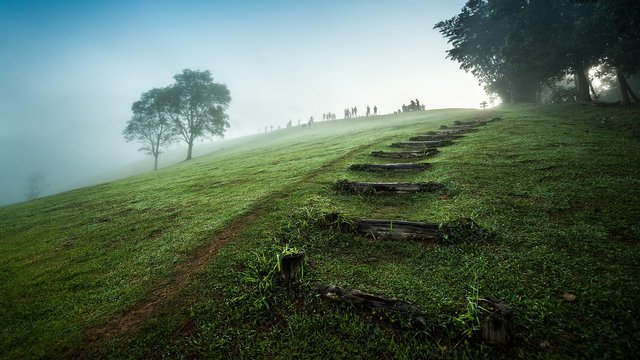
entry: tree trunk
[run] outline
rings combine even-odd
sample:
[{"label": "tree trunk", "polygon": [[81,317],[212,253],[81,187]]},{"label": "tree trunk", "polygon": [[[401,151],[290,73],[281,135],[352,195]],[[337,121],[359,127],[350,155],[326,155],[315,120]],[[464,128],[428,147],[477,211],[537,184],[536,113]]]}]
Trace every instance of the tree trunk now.
[{"label": "tree trunk", "polygon": [[592,99],[590,94],[589,83],[585,70],[581,67],[577,67],[574,74],[575,84],[576,82],[577,99],[579,103],[591,103]]},{"label": "tree trunk", "polygon": [[591,91],[591,93],[594,99],[598,102],[599,96],[595,90],[591,81],[589,80],[588,79],[589,85],[589,87]]},{"label": "tree trunk", "polygon": [[193,140],[188,143],[188,151],[186,160],[191,160],[192,158],[192,152],[193,144]]},{"label": "tree trunk", "polygon": [[157,170],[158,164],[158,153],[157,153],[155,154],[154,155],[154,159],[155,157],[154,164],[154,171]]},{"label": "tree trunk", "polygon": [[621,93],[622,99],[622,104],[627,105],[631,103],[631,97],[636,103],[640,103],[640,100],[635,94],[630,87],[624,75],[620,70],[616,69],[616,75]]}]

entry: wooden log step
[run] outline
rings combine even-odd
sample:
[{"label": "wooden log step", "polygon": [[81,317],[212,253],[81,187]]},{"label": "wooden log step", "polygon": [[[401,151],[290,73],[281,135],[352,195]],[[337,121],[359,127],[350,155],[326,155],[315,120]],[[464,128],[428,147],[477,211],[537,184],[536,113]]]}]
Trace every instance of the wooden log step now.
[{"label": "wooden log step", "polygon": [[484,340],[504,346],[509,345],[514,338],[515,330],[514,314],[512,309],[501,301],[494,297],[489,297],[480,299],[478,308],[480,309],[481,335]]},{"label": "wooden log step", "polygon": [[433,164],[427,163],[389,163],[387,164],[352,164],[349,168],[350,170],[363,171],[422,171],[431,168]]},{"label": "wooden log step", "polygon": [[473,120],[465,121],[457,120],[452,124],[455,126],[482,126],[486,125],[488,121],[484,120]]},{"label": "wooden log step", "polygon": [[397,143],[393,143],[389,146],[394,147],[405,147],[403,148],[409,147],[416,148],[414,147],[423,148],[431,148],[435,147],[452,145],[454,143],[449,140],[436,140],[434,141],[406,141]]},{"label": "wooden log step", "polygon": [[401,194],[405,193],[422,192],[433,192],[445,189],[443,184],[432,182],[420,182],[416,183],[398,182],[385,183],[371,182],[354,182],[347,180],[339,180],[334,183],[334,189],[341,191],[352,193],[397,193]]},{"label": "wooden log step", "polygon": [[452,140],[459,139],[464,137],[464,135],[446,135],[440,134],[438,135],[424,135],[414,136],[409,138],[410,141],[435,141]]},{"label": "wooden log step", "polygon": [[440,129],[449,129],[458,130],[475,129],[479,126],[477,125],[449,125],[451,126],[446,125],[442,125],[441,124]]},{"label": "wooden log step", "polygon": [[438,132],[432,131],[427,132],[426,134],[429,135],[456,135],[474,132],[476,132],[479,130],[476,128],[456,129],[451,129],[447,128],[442,130]]},{"label": "wooden log step", "polygon": [[345,302],[377,312],[383,311],[389,317],[398,315],[409,321],[410,325],[415,328],[422,328],[426,327],[426,322],[424,318],[424,313],[416,306],[412,303],[394,298],[386,298],[357,290],[349,290],[333,285],[316,284],[316,289],[322,298],[339,302]]},{"label": "wooden log step", "polygon": [[439,150],[432,148],[427,148],[429,149],[418,151],[394,152],[374,151],[370,154],[375,157],[388,158],[423,158],[433,156],[437,154]]},{"label": "wooden log step", "polygon": [[429,241],[438,242],[443,239],[443,234],[438,224],[434,224],[396,220],[370,219],[360,219],[355,221],[357,232],[375,238],[384,238],[394,240],[404,240],[408,239]]}]

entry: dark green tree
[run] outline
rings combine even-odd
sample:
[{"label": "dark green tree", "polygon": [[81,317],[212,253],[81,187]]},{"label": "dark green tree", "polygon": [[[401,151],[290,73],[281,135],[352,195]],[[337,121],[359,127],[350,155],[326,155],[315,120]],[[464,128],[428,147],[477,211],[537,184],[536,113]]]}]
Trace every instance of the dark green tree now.
[{"label": "dark green tree", "polygon": [[225,112],[231,100],[230,93],[225,84],[214,83],[210,71],[195,71],[186,68],[183,72],[174,76],[175,83],[168,88],[168,114],[171,119],[173,127],[180,138],[188,145],[187,160],[191,159],[194,141],[198,138],[209,136],[218,136],[223,137],[225,131],[229,126],[228,117]]},{"label": "dark green tree", "polygon": [[632,102],[640,103],[640,99],[632,90],[626,78],[640,72],[640,3],[636,0],[599,0],[594,2],[597,15],[596,19],[601,33],[605,34],[604,63],[615,71],[623,104],[628,104]]},{"label": "dark green tree", "polygon": [[136,101],[132,106],[133,117],[128,122],[126,127],[123,131],[123,135],[127,142],[136,140],[144,145],[139,149],[154,156],[154,170],[157,170],[158,160],[161,149],[172,143],[175,139],[176,135],[169,116],[169,108],[170,94],[167,88],[155,88],[142,94],[140,100]]},{"label": "dark green tree", "polygon": [[510,27],[507,21],[493,21],[489,6],[485,1],[477,0],[469,0],[459,14],[450,19],[437,23],[434,27],[447,39],[452,48],[447,51],[447,58],[451,59],[460,63],[460,68],[473,74],[485,88],[489,92],[498,94],[504,102],[511,102],[511,97],[509,91],[509,78],[508,65],[501,51],[502,42]]},{"label": "dark green tree", "polygon": [[[548,0],[469,0],[459,14],[448,20],[440,22],[434,26],[448,39],[453,48],[447,51],[448,57],[461,63],[461,68],[474,74],[489,92],[496,93],[506,102],[529,102],[537,100],[542,85],[550,83],[569,74],[574,74],[578,101],[591,102],[590,84],[587,74],[588,69],[601,63],[607,48],[612,41],[607,42],[608,28],[604,17],[599,12],[595,1]],[[614,0],[622,3],[629,0]]]}]

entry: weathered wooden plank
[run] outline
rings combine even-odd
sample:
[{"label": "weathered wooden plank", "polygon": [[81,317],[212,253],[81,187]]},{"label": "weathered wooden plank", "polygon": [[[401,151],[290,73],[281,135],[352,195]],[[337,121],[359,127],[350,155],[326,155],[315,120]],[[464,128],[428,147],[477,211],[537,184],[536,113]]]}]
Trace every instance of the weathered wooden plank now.
[{"label": "weathered wooden plank", "polygon": [[305,257],[304,253],[298,253],[294,254],[288,254],[283,256],[280,260],[280,276],[282,280],[286,283],[290,283],[294,281],[298,280],[302,278],[304,262]]},{"label": "weathered wooden plank", "polygon": [[473,120],[465,121],[458,120],[454,121],[453,126],[467,126],[471,127],[482,126],[486,125],[489,122],[486,120]]},{"label": "weathered wooden plank", "polygon": [[427,148],[429,149],[418,151],[394,152],[374,151],[370,154],[375,157],[388,158],[424,158],[436,155],[440,151],[434,148]]},{"label": "weathered wooden plank", "polygon": [[454,144],[449,140],[435,140],[433,141],[406,141],[397,143],[393,143],[390,145],[391,147],[418,148],[429,148],[446,146]]},{"label": "weathered wooden plank", "polygon": [[398,193],[429,192],[433,192],[445,189],[443,184],[432,182],[420,182],[416,183],[400,182],[380,183],[382,182],[354,182],[347,180],[339,180],[334,183],[334,187],[336,190],[353,193]]},{"label": "weathered wooden plank", "polygon": [[451,129],[447,128],[442,130],[438,132],[434,131],[430,131],[425,134],[430,135],[449,135],[462,134],[474,132],[476,132],[479,130],[476,128],[456,129]]},{"label": "weathered wooden plank", "polygon": [[478,125],[442,125],[441,124],[440,129],[447,130],[470,130],[472,129],[477,130]]},{"label": "weathered wooden plank", "polygon": [[410,141],[435,141],[452,140],[459,139],[464,137],[464,135],[444,135],[440,134],[438,135],[424,135],[414,136],[409,138]]},{"label": "weathered wooden plank", "polygon": [[443,234],[440,230],[440,226],[437,224],[396,220],[372,219],[360,219],[355,221],[357,232],[369,236],[376,238],[385,238],[395,240],[400,240],[411,239],[437,242],[443,240]]},{"label": "weathered wooden plank", "polygon": [[383,311],[389,316],[398,315],[409,321],[410,325],[416,328],[423,328],[427,325],[424,317],[424,313],[416,306],[412,303],[394,298],[386,298],[357,290],[348,290],[337,286],[318,284],[316,289],[322,298],[334,301],[350,303],[370,310],[378,312]]},{"label": "weathered wooden plank", "polygon": [[479,304],[481,324],[481,335],[484,340],[505,346],[510,344],[514,337],[515,329],[513,311],[504,303],[494,297],[489,297],[480,299]]},{"label": "weathered wooden plank", "polygon": [[363,171],[423,171],[432,167],[432,164],[428,163],[389,163],[387,164],[352,164],[349,168],[350,170]]}]

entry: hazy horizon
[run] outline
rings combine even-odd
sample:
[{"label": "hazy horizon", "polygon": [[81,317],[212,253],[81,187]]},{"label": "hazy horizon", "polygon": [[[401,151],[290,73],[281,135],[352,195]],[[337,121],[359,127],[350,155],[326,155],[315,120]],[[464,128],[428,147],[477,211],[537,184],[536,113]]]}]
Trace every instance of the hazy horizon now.
[{"label": "hazy horizon", "polygon": [[8,1],[1,1],[0,78],[3,84],[0,99],[0,183],[0,205],[24,200],[25,177],[35,172],[43,173],[50,184],[48,194],[150,156],[137,151],[140,144],[124,142],[121,132],[131,115],[130,106],[143,92],[170,84],[174,75],[185,69],[210,70],[216,81],[228,85],[232,98],[228,112],[231,126],[225,137],[230,138],[257,133],[266,126],[283,127],[290,120],[322,119],[322,113],[333,112],[341,119],[345,107],[357,106],[361,115],[367,106],[377,106],[381,114],[389,114],[416,97],[428,108],[478,107],[480,102],[488,99],[473,77],[458,68],[458,64],[445,58],[446,40],[432,28],[436,22],[454,16],[466,1],[441,2],[412,0],[340,1],[313,2],[309,1],[237,2],[106,1],[84,2]]}]

